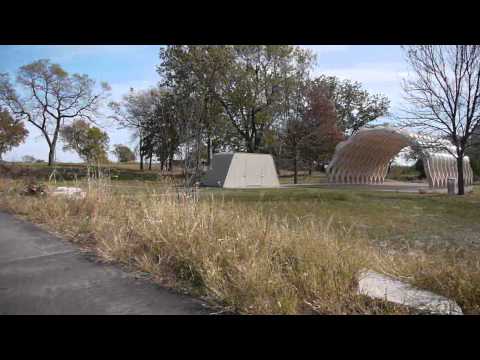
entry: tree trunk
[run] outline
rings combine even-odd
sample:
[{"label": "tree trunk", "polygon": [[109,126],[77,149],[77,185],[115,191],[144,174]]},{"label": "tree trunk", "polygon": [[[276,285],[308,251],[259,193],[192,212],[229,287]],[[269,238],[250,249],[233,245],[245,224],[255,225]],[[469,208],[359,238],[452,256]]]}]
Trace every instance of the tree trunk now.
[{"label": "tree trunk", "polygon": [[295,151],[294,162],[294,184],[297,184],[298,182],[298,160],[297,162],[298,155],[298,151]]},{"label": "tree trunk", "polygon": [[262,147],[260,146],[264,144],[262,142],[263,136],[263,130],[261,129],[256,131],[255,130],[254,143],[254,152],[256,152]]},{"label": "tree trunk", "polygon": [[48,166],[52,166],[55,162],[55,145],[51,145],[49,151],[48,162]]},{"label": "tree trunk", "polygon": [[207,166],[210,170],[211,167],[212,151],[211,141],[210,137],[208,137],[207,142]]},{"label": "tree trunk", "polygon": [[195,155],[195,174],[197,174],[200,167],[200,144],[199,133],[198,133],[196,141],[195,150],[196,154]]},{"label": "tree trunk", "polygon": [[140,166],[140,170],[142,171],[144,170],[143,157],[144,157],[143,150],[142,132],[140,130],[139,133],[139,148]]},{"label": "tree trunk", "polygon": [[457,158],[457,163],[458,177],[457,181],[458,187],[458,195],[464,195],[464,182],[463,163],[463,155]]},{"label": "tree trunk", "polygon": [[150,153],[149,162],[149,170],[152,170],[152,159],[153,155],[151,154]]},{"label": "tree trunk", "polygon": [[49,166],[55,163],[56,159],[55,158],[55,151],[58,138],[59,134],[60,125],[61,121],[61,117],[57,119],[56,127],[51,143],[49,155]]},{"label": "tree trunk", "polygon": [[255,142],[253,134],[252,136],[245,135],[245,141],[248,153],[255,153]]}]

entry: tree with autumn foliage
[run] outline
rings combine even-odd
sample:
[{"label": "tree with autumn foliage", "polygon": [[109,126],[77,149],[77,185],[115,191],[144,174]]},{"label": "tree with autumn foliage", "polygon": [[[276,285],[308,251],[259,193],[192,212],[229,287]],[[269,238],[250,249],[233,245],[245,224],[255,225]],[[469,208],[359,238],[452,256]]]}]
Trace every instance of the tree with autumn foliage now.
[{"label": "tree with autumn foliage", "polygon": [[309,164],[310,171],[315,165],[327,162],[333,155],[336,145],[344,139],[343,131],[338,126],[338,118],[335,107],[335,103],[331,100],[321,87],[314,86],[310,90],[307,96],[307,110],[304,116],[304,122],[308,132],[302,140],[300,149],[302,158]]},{"label": "tree with autumn foliage", "polygon": [[20,121],[15,121],[9,113],[9,112],[0,108],[0,162],[2,159],[2,155],[7,152],[24,142],[28,134],[28,131],[25,127],[24,123]]},{"label": "tree with autumn foliage", "polygon": [[307,167],[310,171],[314,166],[326,161],[331,157],[337,144],[343,140],[343,133],[337,126],[337,117],[335,109],[335,105],[328,96],[323,87],[313,83],[306,87],[301,89],[302,93],[297,95],[299,100],[296,104],[294,113],[298,115],[290,117],[287,122],[281,138],[284,145],[284,156],[291,159],[293,163],[294,179],[295,185],[298,181],[298,169],[301,167]]},{"label": "tree with autumn foliage", "polygon": [[338,126],[346,136],[352,136],[362,128],[368,125],[374,121],[387,115],[390,107],[390,101],[384,94],[372,94],[367,91],[360,82],[346,79],[342,80],[334,76],[321,75],[312,81],[318,87],[323,87],[326,92],[328,97],[334,102],[337,116],[337,120]]}]

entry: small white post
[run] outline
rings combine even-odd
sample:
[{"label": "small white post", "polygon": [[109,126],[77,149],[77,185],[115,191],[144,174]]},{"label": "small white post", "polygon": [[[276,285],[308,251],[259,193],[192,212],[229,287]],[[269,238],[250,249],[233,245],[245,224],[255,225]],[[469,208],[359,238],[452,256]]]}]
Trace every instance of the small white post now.
[{"label": "small white post", "polygon": [[448,194],[451,195],[455,195],[456,179],[457,178],[448,178],[447,180],[447,184]]}]

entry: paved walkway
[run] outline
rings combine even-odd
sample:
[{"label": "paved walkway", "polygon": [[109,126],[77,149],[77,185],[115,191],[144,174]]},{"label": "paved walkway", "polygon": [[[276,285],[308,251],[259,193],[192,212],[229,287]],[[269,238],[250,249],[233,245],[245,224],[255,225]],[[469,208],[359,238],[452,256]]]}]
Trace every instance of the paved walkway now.
[{"label": "paved walkway", "polygon": [[11,215],[0,212],[0,314],[178,314],[207,314],[206,308],[197,300],[177,294],[129,274],[114,266],[96,263],[86,258],[75,246],[49,234],[34,225],[17,219]]},{"label": "paved walkway", "polygon": [[[280,186],[283,188],[301,188],[305,187],[314,188],[340,189],[355,190],[362,190],[391,192],[414,193],[447,193],[447,188],[437,188],[433,189],[429,187],[428,183],[424,182],[407,182],[390,180],[386,180],[383,184],[351,184],[329,183],[325,181],[320,183],[306,184],[284,184]],[[467,191],[472,190],[469,187]]]}]

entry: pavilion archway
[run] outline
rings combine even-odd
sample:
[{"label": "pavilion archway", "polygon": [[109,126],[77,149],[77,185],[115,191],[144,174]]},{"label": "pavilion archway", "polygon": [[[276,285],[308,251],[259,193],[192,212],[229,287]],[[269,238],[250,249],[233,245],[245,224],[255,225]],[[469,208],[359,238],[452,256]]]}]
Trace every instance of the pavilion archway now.
[{"label": "pavilion archway", "polygon": [[[456,159],[447,149],[453,150],[453,145],[447,141],[442,142],[442,147],[432,148],[432,139],[400,129],[388,127],[377,127],[375,128],[363,129],[347,140],[338,144],[333,157],[327,169],[329,181],[333,183],[352,184],[382,184],[386,177],[390,160],[398,154],[404,147],[413,146],[420,149],[429,187],[436,188],[446,187],[448,178],[458,178]],[[464,175],[465,187],[473,184],[473,174],[468,157],[464,157]]]}]

